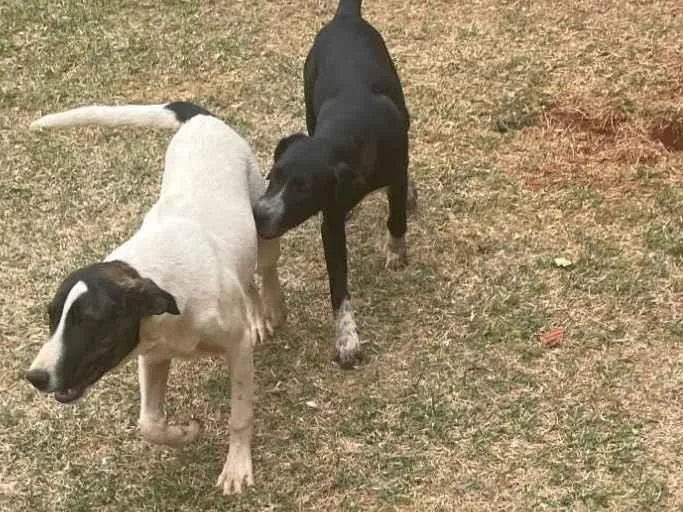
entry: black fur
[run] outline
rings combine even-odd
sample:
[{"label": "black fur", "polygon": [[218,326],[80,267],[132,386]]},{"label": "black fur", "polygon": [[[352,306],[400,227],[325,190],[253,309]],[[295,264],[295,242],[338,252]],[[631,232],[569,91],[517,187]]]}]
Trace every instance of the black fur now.
[{"label": "black fur", "polygon": [[351,16],[360,17],[361,15],[361,8],[362,0],[340,0],[336,14],[338,16],[344,14],[353,15]]},{"label": "black fur", "polygon": [[187,122],[188,120],[197,115],[203,115],[212,116],[214,115],[202,107],[192,103],[183,101],[176,101],[163,106],[174,113],[179,123]]},{"label": "black fur", "polygon": [[[143,318],[164,313],[178,315],[179,311],[173,296],[160,288],[151,280],[140,276],[136,270],[120,260],[92,264],[73,272],[61,284],[48,306],[49,328],[51,336],[55,333],[61,318],[66,298],[75,284],[82,280],[89,289],[71,305],[66,317],[62,336],[64,351],[56,369],[58,385],[55,395],[59,400],[59,395],[69,391],[70,395],[60,401],[70,401],[77,398],[108,371],[115,367],[138,345],[140,323]],[[41,376],[27,376],[40,390]]]},{"label": "black fur", "polygon": [[308,135],[296,134],[283,138],[276,147],[267,190],[254,209],[259,234],[266,238],[277,237],[322,210],[323,217],[321,231],[329,277],[332,308],[336,312],[344,300],[348,299],[345,218],[348,212],[370,192],[388,186],[389,214],[387,225],[392,237],[402,238],[406,231],[406,205],[408,190],[408,140],[409,118],[399,77],[381,35],[360,16],[361,0],[341,0],[334,18],[317,35],[305,62],[304,73],[304,89]]}]

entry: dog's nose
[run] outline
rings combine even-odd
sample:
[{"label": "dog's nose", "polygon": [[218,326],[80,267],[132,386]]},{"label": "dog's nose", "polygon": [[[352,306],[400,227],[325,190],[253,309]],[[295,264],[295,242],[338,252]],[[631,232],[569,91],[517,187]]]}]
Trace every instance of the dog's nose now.
[{"label": "dog's nose", "polygon": [[265,214],[267,212],[263,211],[265,210],[262,200],[259,200],[254,204],[253,208],[253,212],[255,216],[255,217],[259,217],[262,218]]},{"label": "dog's nose", "polygon": [[31,369],[26,372],[25,377],[34,387],[40,391],[46,391],[49,386],[50,376],[48,372],[44,370],[40,369]]}]

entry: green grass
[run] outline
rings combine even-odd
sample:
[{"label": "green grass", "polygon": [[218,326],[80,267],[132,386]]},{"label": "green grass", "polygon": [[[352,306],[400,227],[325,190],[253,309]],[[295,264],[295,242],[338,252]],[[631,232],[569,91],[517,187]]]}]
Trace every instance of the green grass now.
[{"label": "green grass", "polygon": [[[255,351],[258,387],[253,451],[256,485],[242,496],[225,498],[213,488],[228,448],[229,376],[219,361],[179,362],[171,372],[168,414],[180,420],[196,417],[204,431],[197,443],[177,451],[146,444],[136,430],[138,394],[133,363],[102,380],[83,402],[65,408],[31,390],[21,376],[46,336],[45,305],[62,277],[75,267],[101,258],[133,231],[157,195],[167,134],[142,130],[80,130],[31,133],[26,126],[39,115],[87,103],[197,101],[218,114],[250,140],[265,171],[279,137],[305,128],[301,76],[305,54],[317,29],[334,12],[333,2],[89,2],[8,1],[0,5],[0,287],[0,509],[9,511],[300,510],[520,510],[683,510],[681,400],[683,381],[683,155],[658,141],[656,128],[680,118],[683,13],[676,2],[576,3],[537,2],[365,1],[364,13],[384,34],[402,77],[412,118],[411,171],[420,192],[419,213],[408,225],[409,267],[396,273],[385,271],[378,245],[384,235],[386,207],[382,193],[368,198],[348,224],[351,292],[367,360],[357,371],[343,372],[334,364],[327,283],[317,218],[284,237],[282,271],[290,315],[286,326]],[[564,327],[561,346],[544,348],[536,334]],[[553,264],[557,256],[572,261],[567,269]]]}]

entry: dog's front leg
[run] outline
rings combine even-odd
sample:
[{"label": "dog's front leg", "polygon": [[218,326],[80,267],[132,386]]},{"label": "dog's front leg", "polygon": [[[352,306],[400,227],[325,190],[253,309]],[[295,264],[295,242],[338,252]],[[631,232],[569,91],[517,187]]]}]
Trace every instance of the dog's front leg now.
[{"label": "dog's front leg", "polygon": [[286,309],[280,283],[277,266],[280,254],[280,238],[267,240],[259,237],[258,242],[258,261],[257,272],[261,275],[262,297],[265,325],[269,334],[273,333],[274,329],[284,322],[286,315]]},{"label": "dog's front leg", "polygon": [[181,446],[196,439],[199,433],[199,425],[195,420],[183,425],[168,425],[164,409],[164,400],[170,364],[170,360],[166,359],[160,360],[155,360],[145,356],[138,356],[138,368],[140,392],[140,409],[139,424],[143,437],[150,442],[172,446]]},{"label": "dog's front leg", "polygon": [[321,231],[329,280],[330,292],[335,321],[335,342],[336,358],[342,368],[350,368],[361,359],[361,350],[347,286],[347,259],[344,214],[324,212]]},{"label": "dog's front leg", "polygon": [[247,293],[248,299],[249,297],[247,310],[248,322],[251,332],[250,339],[255,343],[259,341],[263,342],[272,331],[266,327],[266,323],[264,319],[264,310],[262,298],[259,294],[254,281],[249,286]]},{"label": "dog's front leg", "polygon": [[223,490],[224,494],[240,493],[244,487],[253,485],[253,476],[251,452],[250,446],[253,428],[253,386],[254,374],[252,348],[251,329],[247,327],[245,334],[240,342],[231,342],[226,355],[230,367],[231,395],[230,437],[228,454],[222,472],[219,477],[216,485]]}]

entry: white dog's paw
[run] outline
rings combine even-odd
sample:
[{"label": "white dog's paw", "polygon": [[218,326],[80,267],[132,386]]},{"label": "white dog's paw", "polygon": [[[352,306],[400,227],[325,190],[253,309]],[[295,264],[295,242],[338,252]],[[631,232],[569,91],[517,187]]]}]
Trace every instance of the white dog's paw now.
[{"label": "white dog's paw", "polygon": [[179,447],[192,442],[196,440],[200,432],[200,426],[198,422],[193,419],[186,424],[168,424],[167,420],[159,421],[151,421],[141,420],[139,423],[141,433],[144,439],[152,443],[165,445],[173,447]]},{"label": "white dog's paw", "polygon": [[395,238],[389,234],[388,234],[385,246],[385,268],[392,270],[395,270],[405,266],[407,263],[407,251],[404,237],[399,238]]},{"label": "white dog's paw", "polygon": [[335,321],[335,340],[336,360],[342,368],[351,368],[362,359],[361,346],[353,316],[351,305],[349,300],[344,300],[341,305],[337,313]]},{"label": "white dog's paw", "polygon": [[217,481],[216,486],[222,490],[223,494],[227,495],[240,493],[249,486],[254,484],[251,456],[249,448],[238,449],[230,448],[228,455],[222,471]]}]

